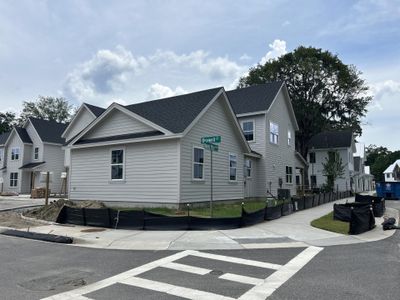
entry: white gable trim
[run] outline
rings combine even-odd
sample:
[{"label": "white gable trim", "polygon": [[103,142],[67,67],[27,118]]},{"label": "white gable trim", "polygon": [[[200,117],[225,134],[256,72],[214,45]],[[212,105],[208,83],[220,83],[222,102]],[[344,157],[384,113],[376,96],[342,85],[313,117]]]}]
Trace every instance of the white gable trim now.
[{"label": "white gable trim", "polygon": [[159,126],[148,120],[128,110],[119,104],[117,103],[112,103],[106,110],[103,114],[96,119],[77,135],[69,144],[73,144],[77,141],[83,136],[87,133],[106,117],[109,113],[115,109],[116,109],[141,122],[157,130],[162,132],[167,135],[172,135],[172,133],[164,128]]},{"label": "white gable trim", "polygon": [[277,100],[278,96],[281,91],[284,93],[284,97],[286,101],[286,103],[289,109],[289,114],[291,115],[293,124],[296,131],[300,130],[299,129],[299,128],[295,114],[290,98],[287,88],[285,84],[282,84],[279,90],[275,96],[275,97],[267,111],[267,113],[269,112]]},{"label": "white gable trim", "polygon": [[260,111],[245,113],[235,115],[238,117],[243,117],[252,116],[266,114],[267,112],[267,110],[263,110],[265,111]]},{"label": "white gable trim", "polygon": [[86,109],[94,118],[95,119],[97,118],[95,114],[87,107],[85,103],[83,103],[75,114],[67,127],[64,131],[61,136],[62,138],[66,138],[65,137],[67,133],[70,129],[75,120],[78,116],[83,110],[84,109]]},{"label": "white gable trim", "polygon": [[216,100],[222,95],[223,95],[224,100],[227,105],[229,109],[232,120],[234,123],[237,130],[238,130],[247,152],[251,153],[251,149],[246,140],[236,116],[232,108],[228,98],[224,89],[222,87],[218,92],[213,98],[203,109],[187,128],[185,130],[182,134],[182,136],[185,136],[195,125],[209,109]]}]

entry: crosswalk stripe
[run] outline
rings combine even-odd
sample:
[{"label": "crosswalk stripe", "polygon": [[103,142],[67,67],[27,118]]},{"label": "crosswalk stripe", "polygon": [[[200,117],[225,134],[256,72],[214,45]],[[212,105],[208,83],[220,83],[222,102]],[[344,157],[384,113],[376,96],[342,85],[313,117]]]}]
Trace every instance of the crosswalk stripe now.
[{"label": "crosswalk stripe", "polygon": [[178,263],[171,262],[160,266],[162,267],[180,271],[191,273],[199,275],[204,275],[210,273],[212,270],[207,269],[198,267],[192,266],[187,265]]},{"label": "crosswalk stripe", "polygon": [[220,276],[219,277],[219,278],[236,282],[241,283],[253,285],[259,285],[264,283],[264,280],[262,279],[246,276],[239,275],[230,273],[226,273]]}]

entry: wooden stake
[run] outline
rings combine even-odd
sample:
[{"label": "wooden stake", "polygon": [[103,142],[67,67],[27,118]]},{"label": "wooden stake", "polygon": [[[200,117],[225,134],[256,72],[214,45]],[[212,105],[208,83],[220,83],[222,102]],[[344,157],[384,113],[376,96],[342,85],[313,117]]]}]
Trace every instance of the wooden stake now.
[{"label": "wooden stake", "polygon": [[51,172],[47,171],[46,184],[45,199],[45,203],[46,207],[48,205],[49,191],[49,179],[50,173]]}]

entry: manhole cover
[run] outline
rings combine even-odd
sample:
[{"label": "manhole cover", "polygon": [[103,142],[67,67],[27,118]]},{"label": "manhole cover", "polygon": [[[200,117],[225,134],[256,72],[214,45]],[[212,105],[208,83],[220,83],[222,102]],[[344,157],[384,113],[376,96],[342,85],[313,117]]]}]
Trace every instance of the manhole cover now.
[{"label": "manhole cover", "polygon": [[220,276],[224,274],[224,272],[219,270],[212,270],[209,274],[217,276]]},{"label": "manhole cover", "polygon": [[82,232],[100,232],[105,231],[105,229],[99,228],[90,228],[88,229],[84,229],[80,231]]}]

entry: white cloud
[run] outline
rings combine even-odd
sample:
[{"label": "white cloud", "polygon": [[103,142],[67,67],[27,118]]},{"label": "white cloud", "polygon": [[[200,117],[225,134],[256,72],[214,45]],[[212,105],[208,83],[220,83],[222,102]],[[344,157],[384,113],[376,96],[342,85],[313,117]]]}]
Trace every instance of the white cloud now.
[{"label": "white cloud", "polygon": [[156,99],[170,97],[186,93],[186,92],[182,87],[178,86],[174,90],[167,86],[159,84],[160,83],[154,83],[156,84],[152,84],[148,91],[148,98],[151,99]]},{"label": "white cloud", "polygon": [[369,108],[371,110],[377,109],[381,111],[385,108],[393,109],[395,107],[395,103],[393,103],[394,98],[400,99],[400,83],[393,80],[385,80],[387,81],[378,82],[370,85],[370,91],[373,97],[373,101],[370,103]]},{"label": "white cloud", "polygon": [[290,25],[291,23],[291,22],[287,20],[282,23],[282,27],[286,27]]},{"label": "white cloud", "polygon": [[268,44],[271,49],[272,50],[268,51],[266,55],[260,60],[260,64],[262,65],[269,61],[269,60],[274,59],[283,55],[287,53],[286,46],[286,41],[277,39],[275,39],[272,44]]},{"label": "white cloud", "polygon": [[106,102],[105,101],[106,107],[107,107],[113,103],[117,103],[122,105],[124,106],[130,104],[128,103],[124,99],[118,98],[114,98],[116,99],[112,99]]},{"label": "white cloud", "polygon": [[245,53],[238,59],[245,61],[247,61],[252,59],[253,58],[246,53]]}]

